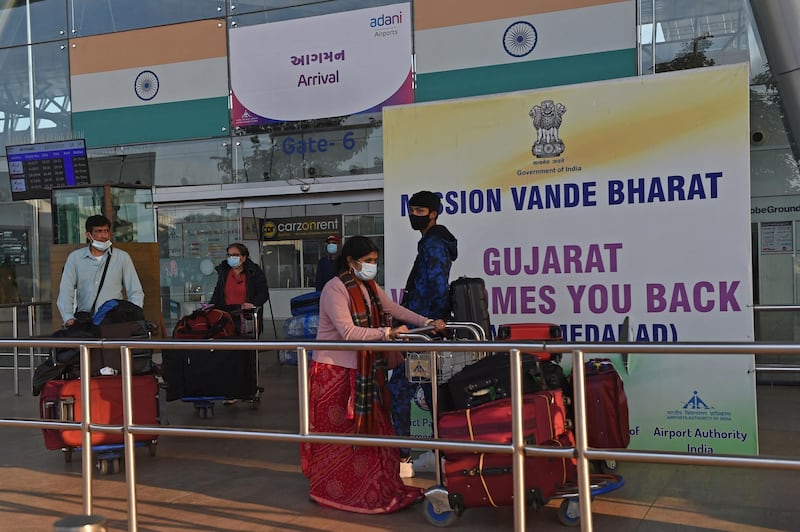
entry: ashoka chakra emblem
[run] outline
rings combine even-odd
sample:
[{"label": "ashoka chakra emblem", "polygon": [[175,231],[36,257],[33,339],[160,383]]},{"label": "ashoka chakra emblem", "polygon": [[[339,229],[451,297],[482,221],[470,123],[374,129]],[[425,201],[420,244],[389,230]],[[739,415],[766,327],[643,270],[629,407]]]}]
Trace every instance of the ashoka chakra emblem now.
[{"label": "ashoka chakra emblem", "polygon": [[535,48],[538,39],[538,35],[534,26],[528,22],[524,21],[517,21],[510,25],[505,31],[503,37],[503,45],[506,52],[513,57],[522,57],[528,54]]},{"label": "ashoka chakra emblem", "polygon": [[152,100],[157,95],[159,88],[159,82],[158,78],[154,72],[146,70],[139,73],[136,78],[134,85],[135,92],[138,98],[147,101]]}]

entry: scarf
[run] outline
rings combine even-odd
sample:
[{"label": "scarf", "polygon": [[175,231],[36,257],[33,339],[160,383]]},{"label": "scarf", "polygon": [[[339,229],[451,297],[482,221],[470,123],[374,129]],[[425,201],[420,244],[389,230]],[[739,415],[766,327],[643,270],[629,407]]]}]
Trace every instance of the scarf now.
[{"label": "scarf", "polygon": [[[357,369],[355,383],[353,412],[355,423],[355,434],[376,434],[377,419],[381,410],[388,411],[389,393],[386,383],[386,365],[383,353],[363,350],[357,352]],[[339,275],[346,288],[350,297],[354,325],[362,327],[377,327],[384,326],[384,315],[383,308],[377,294],[377,286],[374,281],[363,281],[369,295],[368,307],[357,281],[350,272],[344,272]]]}]

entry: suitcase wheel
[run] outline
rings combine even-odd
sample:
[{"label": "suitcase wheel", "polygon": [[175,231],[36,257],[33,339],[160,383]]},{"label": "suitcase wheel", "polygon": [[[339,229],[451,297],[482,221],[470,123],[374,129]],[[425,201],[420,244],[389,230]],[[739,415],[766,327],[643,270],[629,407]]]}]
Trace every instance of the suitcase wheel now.
[{"label": "suitcase wheel", "polygon": [[199,404],[195,405],[195,411],[196,415],[202,419],[214,418],[214,406],[212,402],[207,404]]},{"label": "suitcase wheel", "polygon": [[561,504],[558,511],[558,517],[559,521],[562,525],[574,527],[579,525],[580,519],[580,506],[577,498],[573,498],[569,499],[564,499]]},{"label": "suitcase wheel", "polygon": [[119,455],[113,454],[102,454],[97,457],[96,466],[101,475],[116,474],[120,472],[121,468],[121,459]]},{"label": "suitcase wheel", "polygon": [[451,525],[458,517],[455,511],[448,507],[446,508],[441,505],[434,504],[430,499],[425,499],[423,506],[423,511],[428,522],[432,525],[438,527],[446,527]]},{"label": "suitcase wheel", "polygon": [[618,464],[616,460],[600,460],[596,462],[596,467],[599,472],[605,474],[612,474],[618,469]]}]

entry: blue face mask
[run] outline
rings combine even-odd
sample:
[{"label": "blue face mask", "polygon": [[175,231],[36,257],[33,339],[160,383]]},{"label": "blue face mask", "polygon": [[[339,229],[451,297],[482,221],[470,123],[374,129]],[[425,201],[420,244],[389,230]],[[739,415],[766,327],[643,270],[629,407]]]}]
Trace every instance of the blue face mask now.
[{"label": "blue face mask", "polygon": [[236,256],[232,256],[227,258],[227,263],[231,268],[235,268],[239,266],[240,265],[241,257]]},{"label": "blue face mask", "polygon": [[338,252],[338,248],[337,244],[333,243],[330,243],[326,245],[326,250],[328,254],[332,255]]}]

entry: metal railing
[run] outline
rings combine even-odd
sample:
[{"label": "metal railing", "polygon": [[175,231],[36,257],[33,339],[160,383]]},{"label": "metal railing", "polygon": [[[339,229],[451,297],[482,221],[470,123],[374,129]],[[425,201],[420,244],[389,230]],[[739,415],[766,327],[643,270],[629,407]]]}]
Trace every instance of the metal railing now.
[{"label": "metal railing", "polygon": [[[27,336],[32,338],[36,333],[36,307],[51,306],[51,302],[28,302],[22,303],[0,304],[0,312],[4,309],[12,309],[12,337],[16,339],[20,339],[20,333],[19,310],[23,308],[27,308]],[[19,375],[20,369],[29,369],[32,383],[33,372],[32,370],[35,366],[35,351],[33,347],[29,347],[29,366],[20,367],[19,362],[19,345],[14,345],[11,353],[12,359],[12,366],[0,366],[0,370],[13,370],[14,387],[15,395],[20,395],[20,390]]]},{"label": "metal railing", "polygon": [[[247,439],[291,443],[307,442],[373,446],[408,447],[409,438],[319,433],[310,433],[309,425],[307,349],[406,351],[510,352],[511,358],[511,375],[512,443],[507,445],[487,443],[431,439],[413,439],[413,447],[445,451],[496,453],[513,455],[514,530],[525,530],[524,459],[527,455],[577,459],[579,500],[582,531],[593,531],[589,469],[589,460],[609,460],[636,462],[796,470],[800,472],[800,460],[732,455],[696,455],[674,452],[598,449],[589,447],[587,443],[583,354],[612,354],[624,352],[640,355],[675,354],[732,355],[772,354],[776,355],[797,354],[800,350],[799,344],[739,343],[686,343],[664,344],[621,343],[611,344],[580,344],[525,342],[411,342],[395,343],[373,342],[258,341],[139,341],[107,340],[81,341],[0,339],[0,346],[42,348],[80,346],[82,409],[80,422],[47,421],[39,419],[0,419],[0,427],[25,427],[39,429],[78,429],[82,431],[82,498],[84,515],[93,514],[91,432],[121,433],[123,437],[129,531],[138,530],[134,435],[156,433],[162,436]],[[131,353],[132,349],[211,349],[260,350],[298,349],[298,402],[299,430],[295,433],[260,430],[217,429],[158,425],[133,424]],[[523,437],[521,387],[521,349],[534,352],[571,353],[574,376],[575,427],[576,443],[574,448],[557,448],[526,445]],[[123,425],[104,425],[91,422],[89,366],[90,349],[120,348],[122,356]]]}]

